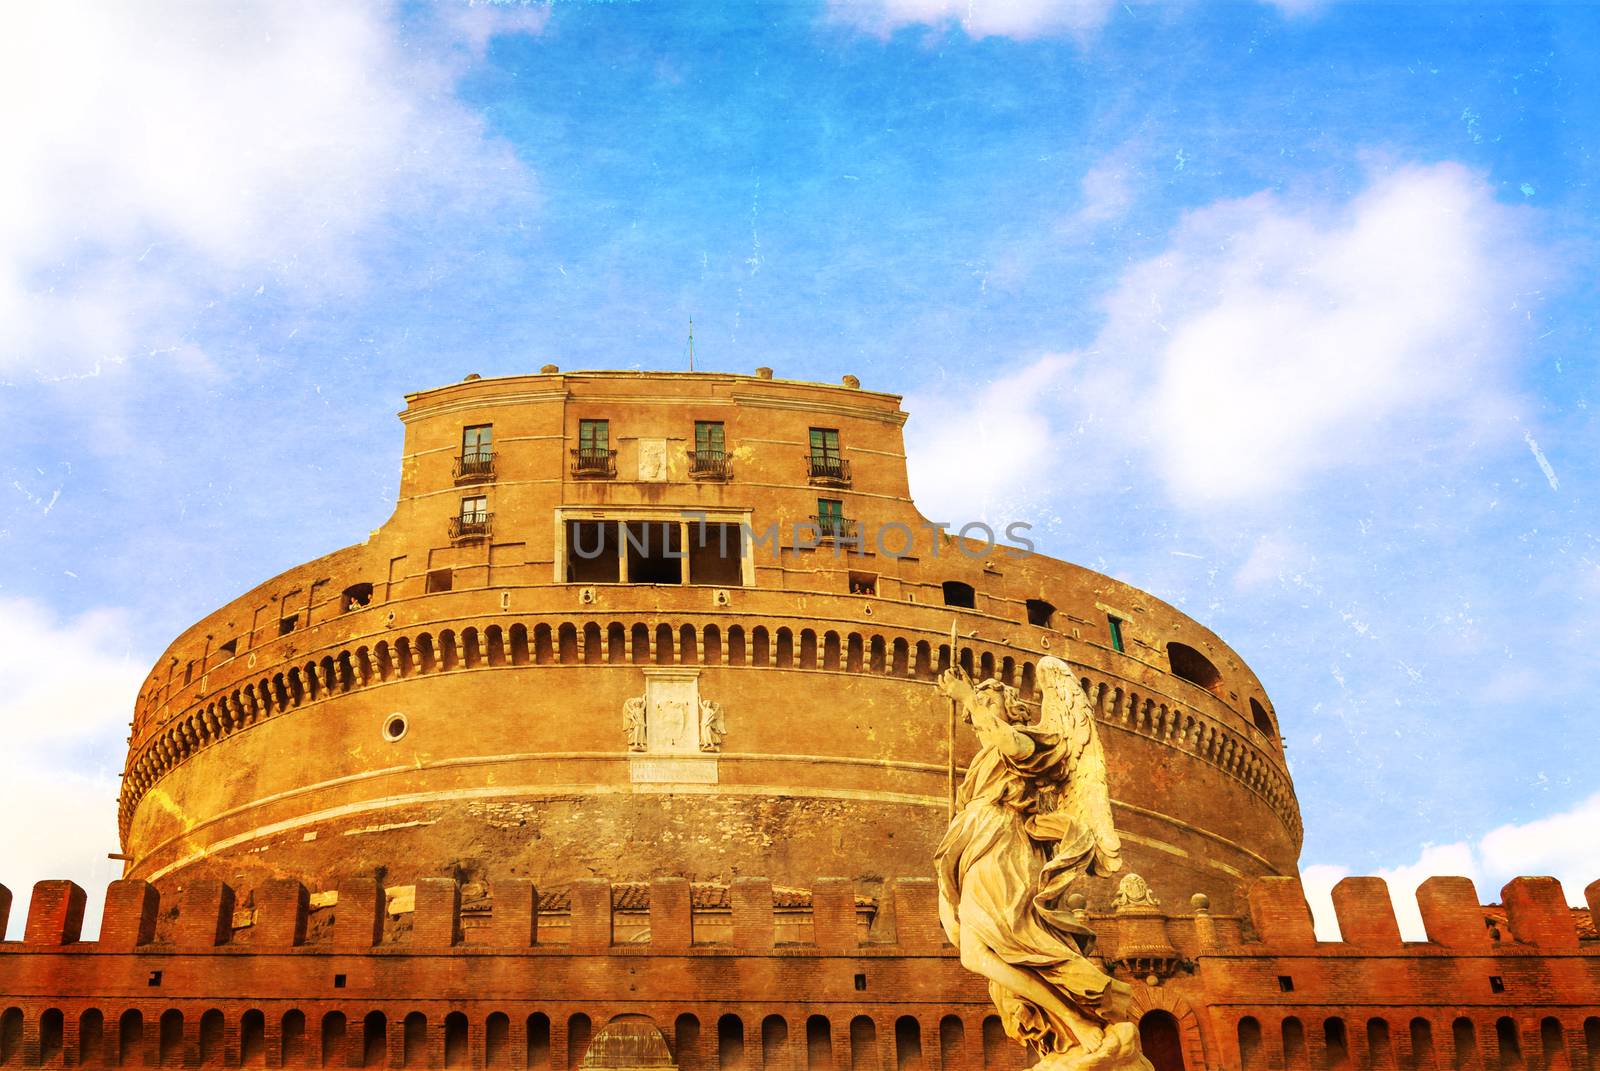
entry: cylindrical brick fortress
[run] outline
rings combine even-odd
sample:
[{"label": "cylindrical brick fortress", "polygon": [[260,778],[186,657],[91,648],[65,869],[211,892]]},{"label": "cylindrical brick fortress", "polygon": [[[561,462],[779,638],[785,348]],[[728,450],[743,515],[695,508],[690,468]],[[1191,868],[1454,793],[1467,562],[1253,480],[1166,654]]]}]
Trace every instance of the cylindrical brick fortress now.
[{"label": "cylindrical brick fortress", "polygon": [[[1240,658],[1204,627],[1146,593],[1070,563],[939,534],[909,499],[899,398],[855,388],[707,373],[554,373],[460,383],[410,396],[397,511],[364,542],[285,572],[211,614],[174,641],[144,683],[135,716],[119,816],[129,875],[166,882],[204,873],[247,887],[273,875],[328,889],[340,875],[375,871],[392,883],[452,873],[466,881],[530,877],[543,887],[597,874],[619,882],[675,874],[715,882],[751,874],[802,887],[827,874],[870,882],[925,873],[947,819],[948,706],[934,688],[955,620],[959,659],[1030,694],[1038,658],[1063,655],[1077,670],[1097,710],[1127,864],[1167,898],[1205,892],[1225,910],[1246,877],[1295,874],[1302,828],[1270,701]],[[957,766],[971,751],[970,729],[957,728]]]}]

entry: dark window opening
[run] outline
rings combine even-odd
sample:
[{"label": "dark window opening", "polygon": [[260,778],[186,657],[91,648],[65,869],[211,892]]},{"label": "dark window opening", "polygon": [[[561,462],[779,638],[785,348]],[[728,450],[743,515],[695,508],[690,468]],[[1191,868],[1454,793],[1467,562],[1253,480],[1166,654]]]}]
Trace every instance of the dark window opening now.
[{"label": "dark window opening", "polygon": [[237,652],[237,645],[238,641],[236,637],[227,641],[219,645],[219,653],[223,654],[230,658],[234,657]]},{"label": "dark window opening", "polygon": [[944,605],[952,607],[974,609],[976,605],[975,590],[971,585],[957,581],[946,581],[942,584]]},{"label": "dark window opening", "polygon": [[[1146,1012],[1139,1022],[1140,1047],[1156,1071],[1186,1071],[1180,1029],[1176,1018],[1169,1012],[1159,1009]],[[988,1020],[985,1024],[986,1041]]]},{"label": "dark window opening", "polygon": [[672,522],[646,522],[630,521],[625,524],[623,538],[627,555],[628,578],[630,582],[652,584],[681,584],[683,577],[683,548],[681,544],[679,524]]},{"label": "dark window opening", "polygon": [[1291,976],[1278,976],[1277,980],[1280,991],[1286,993],[1294,991],[1294,984]]},{"label": "dark window opening", "polygon": [[1027,618],[1030,625],[1046,628],[1051,628],[1056,607],[1046,601],[1039,599],[1030,599],[1026,601]]},{"label": "dark window opening", "polygon": [[817,512],[812,519],[816,526],[820,539],[840,539],[854,537],[854,523],[844,516],[842,500],[819,498],[817,502]]},{"label": "dark window opening", "polygon": [[739,524],[696,522],[689,525],[689,581],[693,584],[731,587],[743,585],[742,536]]},{"label": "dark window opening", "polygon": [[854,988],[858,991],[865,991],[867,988],[867,976],[863,973],[858,973],[854,975]]},{"label": "dark window opening", "polygon": [[567,521],[567,581],[575,583],[615,583],[620,579],[619,566],[619,540],[617,523],[608,521]]},{"label": "dark window opening", "polygon": [[452,591],[453,583],[453,573],[451,569],[446,568],[429,571],[426,576],[425,593],[432,594]]},{"label": "dark window opening", "polygon": [[345,988],[347,981],[347,975],[340,973],[336,973],[333,977],[333,988]]},{"label": "dark window opening", "polygon": [[1253,723],[1258,730],[1270,737],[1276,736],[1271,721],[1263,705],[1252,696],[1249,701]]},{"label": "dark window opening", "polygon": [[363,582],[352,585],[344,589],[342,596],[343,605],[346,612],[353,611],[371,604],[374,588],[372,583]]},{"label": "dark window opening", "polygon": [[1107,618],[1109,636],[1113,650],[1120,653],[1124,653],[1125,649],[1122,625],[1122,620],[1109,614]]},{"label": "dark window opening", "polygon": [[149,972],[147,979],[147,986],[152,987],[159,987],[162,982],[162,970],[153,970]]},{"label": "dark window opening", "polygon": [[192,682],[194,663],[191,659],[186,664],[185,668],[184,681],[186,685]]},{"label": "dark window opening", "polygon": [[1501,993],[1505,992],[1505,987],[1502,976],[1489,976],[1489,984],[1492,993]]},{"label": "dark window opening", "polygon": [[851,572],[849,578],[850,592],[857,595],[876,596],[877,578],[876,574],[867,573]]},{"label": "dark window opening", "polygon": [[290,634],[297,626],[298,618],[298,614],[290,614],[280,619],[278,632],[280,636]]},{"label": "dark window opening", "polygon": [[1200,652],[1182,643],[1172,642],[1167,645],[1170,666],[1174,675],[1197,685],[1221,696],[1222,678],[1215,666]]}]

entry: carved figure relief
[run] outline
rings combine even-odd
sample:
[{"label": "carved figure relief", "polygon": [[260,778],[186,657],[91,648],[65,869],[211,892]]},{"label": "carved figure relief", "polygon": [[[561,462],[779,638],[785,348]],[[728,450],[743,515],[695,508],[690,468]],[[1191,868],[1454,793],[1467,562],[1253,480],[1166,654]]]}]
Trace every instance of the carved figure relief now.
[{"label": "carved figure relief", "polygon": [[661,729],[660,742],[665,750],[676,751],[686,749],[689,743],[687,735],[690,728],[689,721],[689,701],[673,698],[656,702],[653,712]]},{"label": "carved figure relief", "polygon": [[1130,908],[1139,907],[1158,908],[1160,903],[1143,877],[1137,874],[1129,873],[1122,878],[1113,899],[1113,906],[1117,908]]},{"label": "carved figure relief", "polygon": [[646,699],[642,696],[626,699],[624,706],[624,727],[629,751],[640,752],[647,750],[648,742],[646,715]]},{"label": "carved figure relief", "polygon": [[1064,903],[1068,888],[1081,876],[1111,874],[1121,868],[1120,841],[1112,820],[1105,762],[1091,708],[1071,667],[1056,657],[1045,657],[1038,663],[1037,678],[1042,694],[1041,720],[1031,725],[1017,691],[992,678],[977,684],[958,665],[939,677],[939,690],[952,700],[952,732],[957,711],[978,737],[978,747],[954,801],[954,815],[935,856],[942,928],[960,951],[962,965],[989,980],[990,995],[1010,1036],[1029,1048],[1044,1071],[1153,1071],[1140,1049],[1138,1028],[1131,1020],[1131,987],[1107,974],[1089,958],[1096,936]]},{"label": "carved figure relief", "polygon": [[702,699],[699,705],[700,714],[699,723],[699,747],[702,752],[719,752],[722,741],[726,733],[724,717],[721,704],[712,700]]}]

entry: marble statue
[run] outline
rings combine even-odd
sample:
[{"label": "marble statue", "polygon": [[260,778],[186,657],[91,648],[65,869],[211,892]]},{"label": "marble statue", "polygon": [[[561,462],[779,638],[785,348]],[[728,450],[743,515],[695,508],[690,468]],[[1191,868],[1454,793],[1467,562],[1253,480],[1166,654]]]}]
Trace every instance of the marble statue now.
[{"label": "marble statue", "polygon": [[648,744],[646,716],[646,699],[641,696],[629,698],[624,705],[624,725],[629,751],[640,752],[647,750]]},{"label": "marble statue", "polygon": [[1009,1035],[1031,1049],[1044,1071],[1153,1071],[1140,1049],[1137,1026],[1129,1018],[1130,987],[1106,974],[1090,957],[1095,935],[1063,903],[1068,887],[1080,877],[1106,875],[1121,869],[1120,840],[1112,822],[1105,761],[1090,705],[1070,667],[1057,657],[1045,657],[1035,673],[1042,695],[1042,717],[1031,725],[1016,690],[992,679],[975,683],[958,665],[942,674],[937,685],[976,733],[978,746],[956,796],[954,817],[936,853],[941,923],[965,967],[988,979],[990,994]]},{"label": "marble statue", "polygon": [[725,722],[721,704],[711,700],[702,699],[699,705],[700,714],[699,727],[699,745],[701,751],[714,753],[720,751],[721,742],[726,734]]}]

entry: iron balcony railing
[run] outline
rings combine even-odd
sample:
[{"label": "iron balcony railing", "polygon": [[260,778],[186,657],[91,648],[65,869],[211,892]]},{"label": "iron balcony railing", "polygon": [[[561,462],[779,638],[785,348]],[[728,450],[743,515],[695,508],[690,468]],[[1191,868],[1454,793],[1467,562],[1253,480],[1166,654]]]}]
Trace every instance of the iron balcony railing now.
[{"label": "iron balcony railing", "polygon": [[828,514],[830,515],[812,515],[810,520],[817,528],[821,538],[839,540],[855,538],[857,530],[857,522],[853,519],[849,519],[841,516]]},{"label": "iron balcony railing", "polygon": [[452,541],[464,541],[491,538],[494,514],[490,512],[468,512],[449,519],[449,536]]},{"label": "iron balcony railing", "polygon": [[847,486],[851,483],[850,462],[835,455],[811,454],[807,456],[808,473],[811,482],[821,484]]},{"label": "iron balcony railing", "polygon": [[586,449],[571,449],[572,464],[571,471],[574,477],[614,478],[616,474],[616,450],[602,449]]},{"label": "iron balcony railing", "polygon": [[689,472],[692,477],[702,479],[726,480],[731,477],[731,458],[724,450],[690,450],[689,455]]},{"label": "iron balcony railing", "polygon": [[454,479],[457,484],[490,481],[495,478],[494,452],[490,450],[466,451],[454,460]]}]

